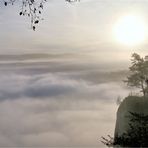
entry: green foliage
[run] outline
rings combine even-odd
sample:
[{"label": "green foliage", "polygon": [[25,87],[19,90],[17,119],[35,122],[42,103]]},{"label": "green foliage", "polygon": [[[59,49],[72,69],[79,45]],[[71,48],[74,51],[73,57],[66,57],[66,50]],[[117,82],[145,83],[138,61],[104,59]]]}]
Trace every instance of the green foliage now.
[{"label": "green foliage", "polygon": [[119,145],[123,147],[148,147],[148,139],[147,141],[148,137],[148,115],[141,114],[135,113],[130,112],[130,116],[128,117],[130,120],[129,126],[129,130],[127,131],[121,136],[115,138],[113,145]]},{"label": "green foliage", "polygon": [[114,140],[111,136],[107,136],[109,137],[108,139],[103,137],[101,142],[107,146],[110,147],[114,146],[127,147],[148,147],[148,115],[141,114],[130,112],[129,111],[130,115],[128,117],[130,121],[129,125],[129,129],[124,133],[120,136],[114,138]]},{"label": "green foliage", "polygon": [[140,89],[144,96],[147,95],[148,95],[148,61],[144,60],[144,58],[140,57],[141,56],[136,53],[135,53],[133,54],[132,55],[131,64],[132,64],[130,68],[129,66],[130,74],[129,76],[128,76],[126,81],[124,82],[126,82],[128,86],[139,88],[140,88]]}]

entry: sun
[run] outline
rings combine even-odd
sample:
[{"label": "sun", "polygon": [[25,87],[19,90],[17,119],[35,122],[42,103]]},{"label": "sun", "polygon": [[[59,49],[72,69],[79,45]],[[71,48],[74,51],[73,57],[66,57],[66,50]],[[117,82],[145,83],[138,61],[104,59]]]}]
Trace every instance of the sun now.
[{"label": "sun", "polygon": [[126,16],[125,16],[118,20],[114,28],[114,35],[117,41],[123,44],[128,45],[136,45],[142,43],[145,39],[145,30],[146,26],[141,18],[136,16],[130,15]]}]

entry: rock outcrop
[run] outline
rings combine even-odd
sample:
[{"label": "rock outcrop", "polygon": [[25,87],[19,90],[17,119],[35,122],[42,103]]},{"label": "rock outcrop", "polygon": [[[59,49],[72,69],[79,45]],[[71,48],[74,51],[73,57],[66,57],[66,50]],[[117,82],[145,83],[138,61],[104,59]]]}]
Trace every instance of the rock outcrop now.
[{"label": "rock outcrop", "polygon": [[130,112],[135,113],[141,114],[148,115],[148,97],[142,97],[134,96],[130,96],[126,98],[125,98],[121,104],[120,105],[117,112],[117,117],[115,129],[115,134],[114,136],[116,140],[116,137],[122,136],[123,133],[127,131],[128,133],[130,120],[129,118]]}]

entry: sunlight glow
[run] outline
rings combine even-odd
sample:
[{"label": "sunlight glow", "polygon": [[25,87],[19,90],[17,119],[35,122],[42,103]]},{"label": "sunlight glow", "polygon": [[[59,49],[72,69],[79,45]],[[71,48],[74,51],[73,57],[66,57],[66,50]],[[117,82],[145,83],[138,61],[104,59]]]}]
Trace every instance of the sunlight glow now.
[{"label": "sunlight glow", "polygon": [[144,22],[138,17],[130,15],[129,15],[127,16],[126,16],[120,19],[116,24],[114,28],[114,34],[117,41],[123,44],[128,45],[136,45],[144,41],[145,37],[145,27],[146,29]]}]

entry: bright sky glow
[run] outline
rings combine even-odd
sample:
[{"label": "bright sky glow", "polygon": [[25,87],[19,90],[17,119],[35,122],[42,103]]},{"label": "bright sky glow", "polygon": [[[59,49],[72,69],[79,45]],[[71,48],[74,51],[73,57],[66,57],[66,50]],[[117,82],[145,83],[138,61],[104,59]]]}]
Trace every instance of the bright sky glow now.
[{"label": "bright sky glow", "polygon": [[143,42],[145,39],[145,25],[142,19],[138,17],[130,15],[126,16],[120,19],[115,26],[114,31],[115,36],[116,40],[123,44],[128,45],[136,45]]}]

